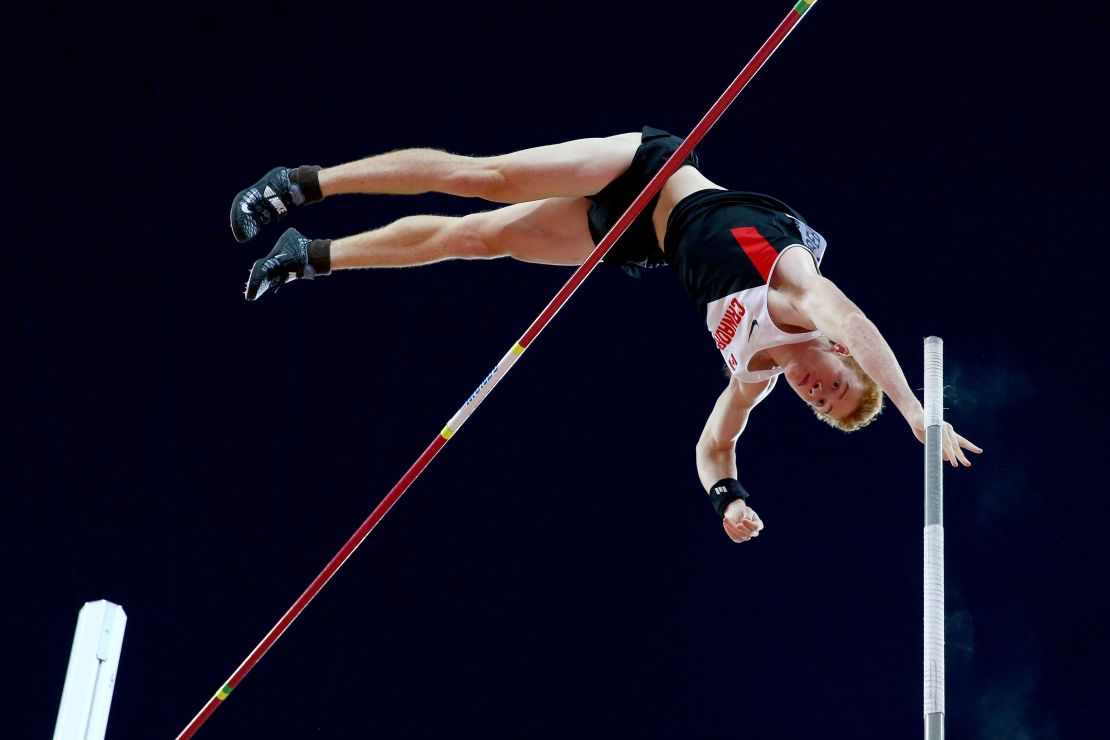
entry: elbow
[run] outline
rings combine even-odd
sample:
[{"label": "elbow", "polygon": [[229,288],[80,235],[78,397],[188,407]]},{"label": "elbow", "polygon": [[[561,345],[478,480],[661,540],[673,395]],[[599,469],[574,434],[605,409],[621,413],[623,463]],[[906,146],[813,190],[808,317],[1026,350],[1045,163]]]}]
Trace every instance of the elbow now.
[{"label": "elbow", "polygon": [[695,455],[696,459],[700,460],[704,458],[709,448],[709,446],[704,435],[703,435],[695,445]]},{"label": "elbow", "polygon": [[716,439],[710,436],[704,436],[699,440],[695,447],[695,455],[697,460],[706,460],[713,459],[722,455],[727,455],[735,453],[735,445],[732,440],[724,441]]}]

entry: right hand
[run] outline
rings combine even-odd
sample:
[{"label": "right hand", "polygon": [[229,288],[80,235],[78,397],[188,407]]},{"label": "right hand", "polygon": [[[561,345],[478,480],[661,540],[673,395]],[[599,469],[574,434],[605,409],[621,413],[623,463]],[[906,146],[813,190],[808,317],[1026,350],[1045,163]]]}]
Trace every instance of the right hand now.
[{"label": "right hand", "polygon": [[725,532],[733,542],[742,543],[758,536],[764,525],[757,513],[746,505],[742,499],[738,499],[729,503],[725,511],[725,515],[722,521]]}]

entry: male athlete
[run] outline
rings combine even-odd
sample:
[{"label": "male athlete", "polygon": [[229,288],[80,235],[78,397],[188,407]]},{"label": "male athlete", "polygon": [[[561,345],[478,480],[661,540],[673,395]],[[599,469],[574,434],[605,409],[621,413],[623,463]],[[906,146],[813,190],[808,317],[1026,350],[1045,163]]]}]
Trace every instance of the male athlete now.
[{"label": "male athlete", "polygon": [[[753,407],[770,393],[780,376],[822,420],[847,432],[866,426],[880,411],[885,392],[921,442],[925,441],[924,412],[886,341],[864,313],[818,270],[827,244],[789,205],[763,194],[724,190],[701,174],[697,157],[692,153],[603,259],[635,275],[639,269],[670,265],[691,297],[705,312],[707,327],[725,361],[730,380],[711,413],[695,450],[698,474],[731,540],[743,543],[758,535],[764,523],[746,503],[748,495],[737,479],[735,445]],[[296,278],[313,278],[338,270],[422,265],[450,259],[490,259],[508,256],[527,262],[555,265],[580,265],[682,141],[663,131],[646,126],[642,132],[578,140],[490,157],[468,157],[430,149],[404,149],[331,167],[275,168],[233,200],[230,223],[236,240],[245,242],[295,208],[339,194],[413,194],[437,192],[507,204],[497,209],[461,217],[411,216],[370,232],[333,240],[311,239],[290,227],[266,257],[253,263],[246,290],[247,301]],[[964,450],[983,451],[944,423],[942,448],[945,461],[970,466]]]}]

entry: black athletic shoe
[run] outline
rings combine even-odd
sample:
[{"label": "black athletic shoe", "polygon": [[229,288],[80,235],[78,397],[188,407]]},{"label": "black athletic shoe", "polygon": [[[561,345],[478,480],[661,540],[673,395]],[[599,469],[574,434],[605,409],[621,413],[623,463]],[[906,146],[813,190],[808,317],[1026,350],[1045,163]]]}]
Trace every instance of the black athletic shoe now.
[{"label": "black athletic shoe", "polygon": [[230,216],[231,228],[235,239],[241,243],[248,241],[258,234],[262,227],[283,218],[290,209],[305,202],[305,197],[299,185],[290,181],[289,176],[293,168],[278,167],[273,169],[251,187],[240,192],[233,201]]},{"label": "black athletic shoe", "polygon": [[284,232],[268,255],[253,264],[244,295],[248,301],[253,301],[271,288],[276,288],[291,280],[299,278],[312,279],[317,273],[308,260],[308,247],[312,240],[304,236],[295,229],[289,228]]}]

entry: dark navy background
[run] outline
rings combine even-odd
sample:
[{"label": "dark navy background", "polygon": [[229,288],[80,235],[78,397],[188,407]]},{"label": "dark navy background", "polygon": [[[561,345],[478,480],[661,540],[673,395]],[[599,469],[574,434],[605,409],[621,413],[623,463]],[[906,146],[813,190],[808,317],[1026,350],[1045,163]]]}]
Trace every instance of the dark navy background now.
[{"label": "dark navy background", "polygon": [[[101,597],[123,605],[129,618],[108,733],[111,739],[173,737],[215,692],[429,443],[572,272],[505,261],[338,275],[246,303],[241,294],[251,262],[267,252],[280,230],[237,246],[226,224],[231,197],[274,165],[332,164],[399,147],[427,146],[480,155],[654,125],[685,136],[789,10],[789,1],[674,3],[397,3],[325,8],[302,4],[35,7],[8,27],[0,191],[5,289],[0,290],[4,611],[8,617],[4,737],[45,738],[53,727],[78,608]],[[857,435],[825,428],[785,389],[756,410],[739,446],[739,471],[768,527],[753,545],[727,541],[698,485],[692,449],[722,384],[720,357],[678,283],[664,270],[637,281],[601,266],[317,599],[197,735],[204,738],[913,738],[921,732],[922,449],[893,408]],[[1101,3],[855,3],[819,2],[698,148],[705,174],[725,186],[771,193],[797,207],[830,242],[824,269],[876,322],[919,389],[924,336],[945,338],[948,419],[987,450],[971,469],[946,472],[947,726],[952,738],[1091,738],[1103,736],[1110,687],[1103,467],[1106,366],[1103,357],[1106,86],[1105,29]],[[297,213],[291,222],[311,237],[340,237],[414,213],[462,214],[488,205],[432,195],[340,198]]]}]

